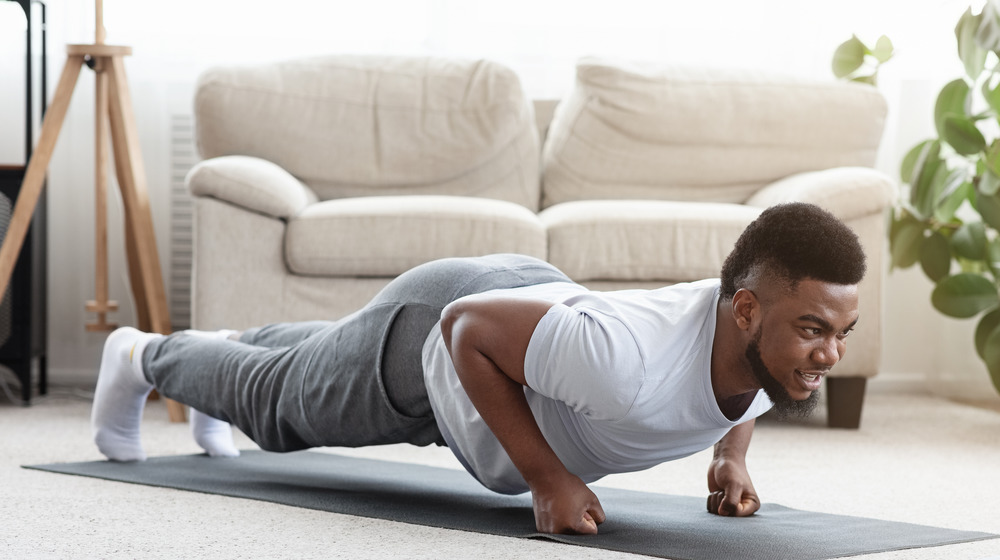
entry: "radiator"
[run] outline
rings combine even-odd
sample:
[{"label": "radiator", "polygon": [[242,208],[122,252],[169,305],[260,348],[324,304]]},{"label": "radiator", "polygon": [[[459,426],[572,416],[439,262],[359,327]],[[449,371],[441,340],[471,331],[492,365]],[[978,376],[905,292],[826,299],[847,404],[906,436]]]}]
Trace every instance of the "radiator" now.
[{"label": "radiator", "polygon": [[189,114],[173,114],[170,120],[171,139],[170,146],[170,203],[169,252],[168,304],[173,331],[190,328],[191,318],[192,221],[192,200],[185,184],[185,178],[190,169],[199,161],[194,138],[194,116]]}]

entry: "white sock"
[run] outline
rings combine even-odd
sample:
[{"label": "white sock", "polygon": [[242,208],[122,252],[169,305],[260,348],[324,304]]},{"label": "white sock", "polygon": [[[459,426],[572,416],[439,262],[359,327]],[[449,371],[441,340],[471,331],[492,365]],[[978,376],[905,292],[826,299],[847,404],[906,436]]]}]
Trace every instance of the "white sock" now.
[{"label": "white sock", "polygon": [[149,342],[163,335],[142,332],[130,327],[122,327],[113,332],[105,342],[95,394],[91,418],[94,440],[102,454],[112,461],[144,461],[146,457],[141,444],[140,427],[144,405],[153,385],[146,380],[141,367],[142,353]]},{"label": "white sock", "polygon": [[[190,408],[190,422],[192,434],[197,444],[211,457],[238,457],[240,453],[233,443],[232,430],[229,423],[212,417],[193,408]],[[214,339],[227,339],[238,331],[229,330],[211,331],[199,331],[190,329],[183,332],[188,335]]]},{"label": "white sock", "polygon": [[190,407],[190,421],[192,434],[197,444],[211,457],[238,457],[240,453],[233,441],[232,430],[230,424],[201,412]]}]

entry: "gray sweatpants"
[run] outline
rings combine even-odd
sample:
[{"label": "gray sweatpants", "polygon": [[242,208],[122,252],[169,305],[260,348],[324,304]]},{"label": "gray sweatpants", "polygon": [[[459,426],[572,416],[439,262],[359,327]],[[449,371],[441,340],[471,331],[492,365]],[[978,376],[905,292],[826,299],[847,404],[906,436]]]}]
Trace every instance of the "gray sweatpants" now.
[{"label": "gray sweatpants", "polygon": [[447,304],[466,295],[502,288],[510,288],[571,279],[546,262],[521,255],[503,254],[484,257],[444,259],[418,266],[394,279],[361,310],[340,320],[276,324],[244,331],[239,342],[198,337],[179,333],[151,341],[143,353],[144,374],[162,395],[237,426],[264,450],[289,451],[322,446],[361,446],[396,443],[443,444],[425,389],[421,357],[424,341]]}]

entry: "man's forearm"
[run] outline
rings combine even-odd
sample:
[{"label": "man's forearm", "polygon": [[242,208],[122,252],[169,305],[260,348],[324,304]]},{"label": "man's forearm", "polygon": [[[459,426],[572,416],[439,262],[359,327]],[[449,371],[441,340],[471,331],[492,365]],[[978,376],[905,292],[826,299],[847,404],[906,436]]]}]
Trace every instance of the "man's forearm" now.
[{"label": "man's forearm", "polygon": [[442,313],[441,330],[447,347],[465,392],[526,482],[531,492],[537,530],[548,533],[596,533],[598,525],[604,521],[605,515],[597,497],[580,478],[566,468],[545,439],[534,417],[524,393],[526,382],[524,367],[525,356],[533,331],[553,304],[541,301],[472,297],[453,302]]},{"label": "man's forearm", "polygon": [[565,472],[564,467],[547,442],[537,424],[525,398],[523,386],[503,374],[495,364],[478,351],[464,349],[452,353],[457,373],[467,394],[483,419],[497,438],[514,464],[530,486],[554,474]]},{"label": "man's forearm", "polygon": [[[484,323],[477,318],[478,310],[448,310],[442,323],[443,334],[456,371],[466,393],[488,426],[504,448],[511,460],[530,486],[549,477],[569,474],[544,437],[536,422],[525,397],[523,383],[523,351],[520,356],[521,370],[508,362],[506,372],[498,364],[504,363],[497,350],[489,347],[499,343],[494,329],[483,327]],[[524,317],[526,322],[532,329],[549,305],[542,304]],[[521,329],[526,331],[522,344],[526,345],[531,329]],[[518,316],[510,324],[510,329],[516,329]]]}]

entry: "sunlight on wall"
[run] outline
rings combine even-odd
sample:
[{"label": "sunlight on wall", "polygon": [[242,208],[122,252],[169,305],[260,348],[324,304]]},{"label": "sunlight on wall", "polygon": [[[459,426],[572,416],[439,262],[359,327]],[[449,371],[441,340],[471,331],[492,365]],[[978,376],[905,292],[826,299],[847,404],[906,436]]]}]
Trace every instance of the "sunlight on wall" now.
[{"label": "sunlight on wall", "polygon": [[[495,58],[519,71],[529,95],[559,97],[571,84],[573,62],[579,57],[592,54],[677,63],[764,68],[820,78],[830,78],[829,60],[835,46],[854,33],[871,43],[882,33],[891,36],[900,52],[890,71],[902,77],[946,72],[954,67],[952,28],[967,3],[950,0],[858,0],[826,1],[776,0],[704,2],[646,0],[602,1],[512,1],[406,0],[265,2],[260,0],[198,2],[191,0],[152,3],[121,0],[105,1],[105,19],[110,41],[133,45],[138,56],[148,61],[139,72],[167,79],[188,79],[209,64],[258,61],[341,52],[419,54]],[[66,29],[82,43],[92,36],[93,21],[89,16],[90,2],[72,3],[50,2],[80,13]]]},{"label": "sunlight on wall", "polygon": [[[572,87],[575,61],[581,56],[594,55],[676,64],[758,68],[818,79],[832,79],[830,60],[835,47],[854,33],[871,44],[884,33],[894,41],[898,55],[883,68],[880,86],[893,109],[887,131],[884,161],[898,161],[896,142],[909,146],[930,132],[930,119],[923,107],[940,86],[962,72],[955,53],[953,27],[967,3],[956,0],[854,0],[826,1],[776,0],[703,2],[648,0],[596,1],[385,0],[268,2],[256,0],[144,2],[104,0],[108,42],[131,45],[135,54],[127,60],[131,82],[162,88],[169,84],[193,84],[199,73],[212,65],[257,62],[347,52],[492,58],[515,69],[530,97],[559,98]],[[56,55],[49,71],[58,71],[62,44],[93,42],[92,2],[49,0],[50,42]],[[0,53],[12,49],[9,37],[24,18],[3,17],[0,11]],[[897,120],[897,109],[913,106],[924,112],[913,119]],[[0,56],[0,75],[5,80],[13,74],[12,57]],[[0,106],[11,106],[15,92],[3,87],[0,91]],[[9,140],[0,139],[0,156],[11,149]],[[4,1],[7,13],[18,6]],[[983,0],[972,4],[978,11]]]}]

